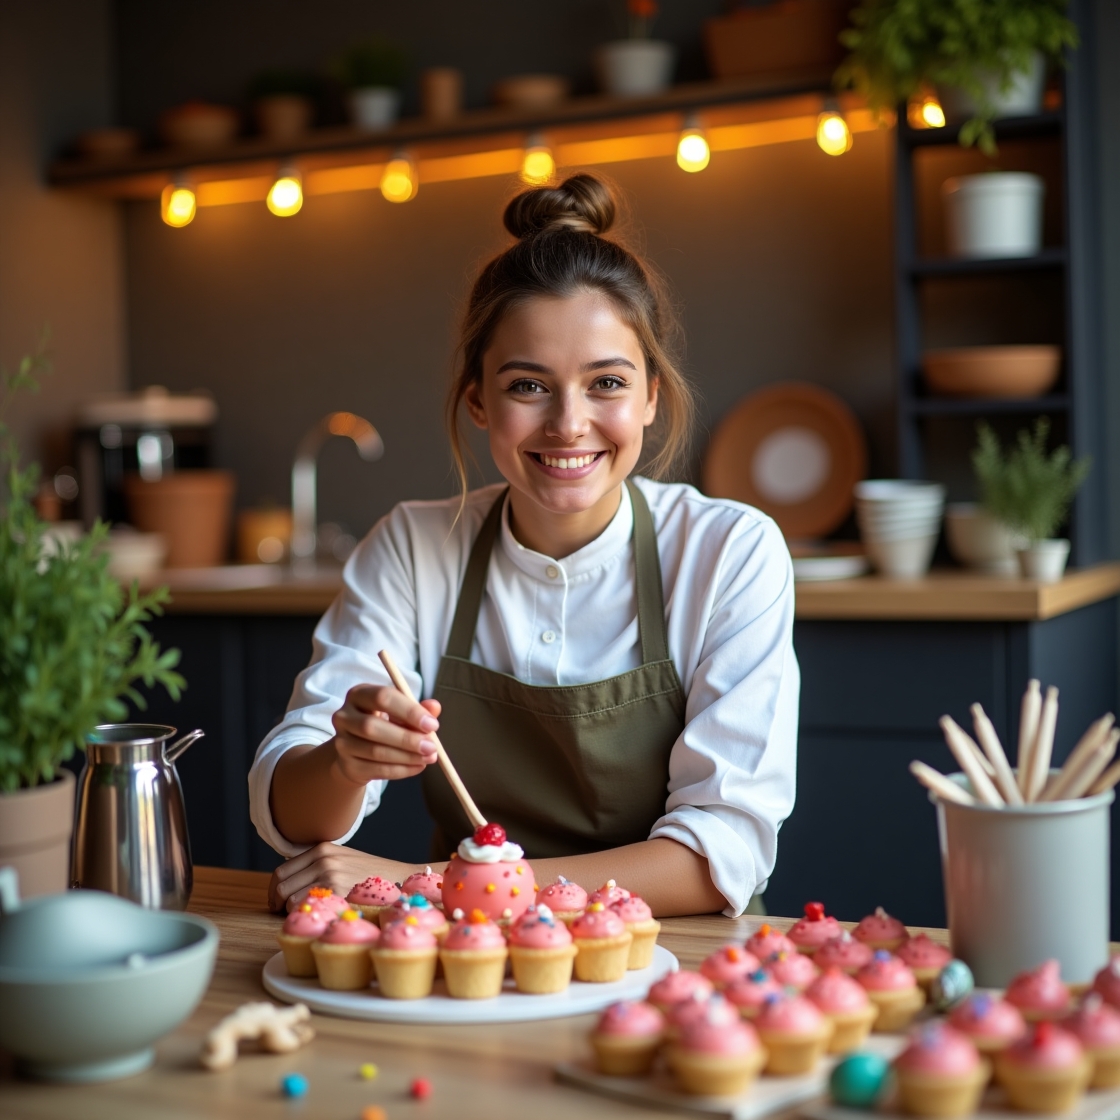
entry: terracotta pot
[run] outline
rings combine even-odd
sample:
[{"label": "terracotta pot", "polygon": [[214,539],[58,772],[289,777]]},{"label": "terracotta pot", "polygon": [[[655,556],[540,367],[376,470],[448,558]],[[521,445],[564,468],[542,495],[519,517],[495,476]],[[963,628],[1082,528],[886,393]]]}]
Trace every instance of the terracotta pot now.
[{"label": "terracotta pot", "polygon": [[11,793],[0,793],[0,866],[13,866],[18,873],[20,894],[23,898],[65,891],[70,883],[71,840],[74,815],[75,780],[70,770],[61,769],[54,782]]},{"label": "terracotta pot", "polygon": [[570,85],[567,79],[559,75],[547,74],[526,74],[508,77],[492,86],[492,99],[496,105],[517,109],[531,110],[548,108],[563,102],[570,94]]},{"label": "terracotta pot", "polygon": [[256,99],[254,107],[258,128],[262,136],[273,141],[283,142],[299,138],[309,130],[313,115],[313,105],[309,98],[292,94],[275,94]]},{"label": "terracotta pot", "polygon": [[172,147],[199,149],[218,147],[231,143],[236,137],[239,124],[238,113],[226,106],[201,102],[188,102],[164,113],[160,119],[160,132],[165,142]]},{"label": "terracotta pot", "polygon": [[136,475],[126,476],[125,489],[131,521],[140,531],[162,533],[168,543],[167,567],[172,568],[217,566],[226,560],[235,483],[231,472],[211,470],[185,470],[171,473],[158,480],[146,481]]},{"label": "terracotta pot", "polygon": [[461,113],[463,108],[463,71],[449,67],[428,68],[420,73],[422,115],[428,120],[444,120],[453,119]]}]

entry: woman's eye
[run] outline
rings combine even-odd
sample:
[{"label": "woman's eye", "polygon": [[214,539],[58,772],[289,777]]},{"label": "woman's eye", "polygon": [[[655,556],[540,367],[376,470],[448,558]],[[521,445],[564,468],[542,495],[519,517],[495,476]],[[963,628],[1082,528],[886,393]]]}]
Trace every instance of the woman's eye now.
[{"label": "woman's eye", "polygon": [[626,382],[621,378],[615,375],[608,375],[598,379],[594,384],[594,388],[601,390],[615,390],[625,388]]},{"label": "woman's eye", "polygon": [[508,391],[514,393],[531,395],[546,392],[544,386],[537,382],[526,379],[519,379],[509,385]]}]

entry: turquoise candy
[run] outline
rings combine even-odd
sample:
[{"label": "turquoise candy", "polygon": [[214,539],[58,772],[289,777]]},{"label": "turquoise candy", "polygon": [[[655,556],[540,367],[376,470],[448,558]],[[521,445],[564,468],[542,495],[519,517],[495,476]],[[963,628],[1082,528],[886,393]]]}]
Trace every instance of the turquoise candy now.
[{"label": "turquoise candy", "polygon": [[890,1071],[890,1063],[880,1055],[871,1053],[853,1053],[842,1059],[833,1070],[829,1080],[829,1087],[832,1098],[838,1105],[861,1109],[871,1109],[883,1091]]},{"label": "turquoise candy", "polygon": [[955,958],[947,964],[933,981],[930,990],[931,1000],[936,1010],[947,1011],[962,1000],[973,991],[975,984],[971,971],[965,962]]}]

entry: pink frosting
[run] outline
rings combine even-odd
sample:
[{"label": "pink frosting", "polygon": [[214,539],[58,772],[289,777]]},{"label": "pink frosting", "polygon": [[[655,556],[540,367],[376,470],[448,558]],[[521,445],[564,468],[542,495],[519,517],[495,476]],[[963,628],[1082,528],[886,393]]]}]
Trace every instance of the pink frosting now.
[{"label": "pink frosting", "polygon": [[793,1035],[809,1035],[819,1033],[825,1022],[823,1013],[814,1002],[800,995],[788,995],[769,998],[763,1006],[758,1017],[755,1021],[760,1030],[773,1031],[777,1033]]},{"label": "pink frosting", "polygon": [[437,941],[431,930],[423,928],[415,917],[407,917],[391,923],[383,930],[379,945],[380,948],[397,950],[406,949],[433,949],[437,947]]},{"label": "pink frosting", "polygon": [[873,951],[870,947],[854,939],[848,930],[844,930],[841,934],[825,943],[814,955],[814,963],[823,968],[834,966],[849,972],[855,972],[871,960]]},{"label": "pink frosting", "polygon": [[587,909],[573,921],[571,931],[576,939],[591,939],[615,937],[626,933],[626,925],[618,914],[601,903],[590,902]]},{"label": "pink frosting", "polygon": [[731,1023],[713,1022],[707,1017],[692,1024],[682,1032],[679,1044],[683,1049],[701,1053],[743,1057],[756,1053],[761,1045],[757,1033],[751,1025],[740,1021]]},{"label": "pink frosting", "polygon": [[283,924],[283,932],[292,936],[316,938],[322,934],[333,919],[331,913],[323,908],[319,908],[305,902],[287,916]]},{"label": "pink frosting", "polygon": [[354,910],[347,910],[331,923],[318,939],[325,944],[373,944],[379,940],[381,932],[377,926],[365,920]]},{"label": "pink frosting", "polygon": [[1022,1036],[1026,1030],[1026,1025],[1020,1012],[1014,1005],[985,993],[974,993],[957,1005],[950,1014],[949,1022],[952,1027],[972,1037],[1012,1041]]},{"label": "pink frosting", "polygon": [[510,931],[510,944],[526,948],[551,948],[569,945],[572,941],[572,936],[564,922],[555,918],[548,906],[532,907],[515,922]]},{"label": "pink frosting", "polygon": [[980,1057],[974,1044],[967,1036],[937,1021],[926,1023],[915,1032],[908,1046],[894,1061],[898,1069],[915,1073],[949,1076],[962,1076],[974,1072],[980,1064]]},{"label": "pink frosting", "polygon": [[799,949],[815,950],[841,933],[843,928],[835,917],[825,916],[823,904],[811,902],[805,905],[805,917],[796,922],[789,932],[788,937]]},{"label": "pink frosting", "polygon": [[700,972],[717,986],[723,987],[742,979],[759,968],[760,964],[757,958],[743,947],[736,945],[727,945],[715,951],[706,958],[700,967]]},{"label": "pink frosting", "polygon": [[827,1014],[842,1014],[860,1010],[868,1006],[869,1001],[865,989],[853,978],[838,968],[832,967],[823,972],[805,991],[805,996],[813,1002],[819,1009]]},{"label": "pink frosting", "polygon": [[723,992],[726,999],[737,1007],[752,1009],[761,1007],[769,997],[783,994],[784,988],[769,973],[761,968],[746,977],[731,984]]},{"label": "pink frosting", "polygon": [[1120,1013],[1106,1003],[1098,992],[1090,992],[1084,998],[1078,1009],[1061,1023],[1064,1028],[1076,1036],[1085,1047],[1091,1049],[1120,1049]]},{"label": "pink frosting", "polygon": [[912,971],[897,957],[887,951],[879,950],[874,953],[871,961],[857,972],[856,978],[867,991],[887,991],[908,989],[916,986],[916,980]]},{"label": "pink frosting", "polygon": [[588,903],[588,894],[582,886],[561,876],[557,882],[547,885],[536,894],[536,904],[546,904],[553,912],[568,913],[582,911]]},{"label": "pink frosting", "polygon": [[628,924],[646,922],[653,918],[652,910],[640,896],[632,895],[628,898],[620,900],[610,904],[609,908],[620,916],[624,922]]},{"label": "pink frosting", "polygon": [[400,889],[403,896],[421,895],[434,905],[442,905],[442,893],[443,877],[442,873],[432,871],[431,867],[426,867],[424,872],[415,873],[407,877],[402,883]]},{"label": "pink frosting", "polygon": [[819,974],[819,970],[810,957],[795,951],[776,953],[766,959],[765,967],[779,984],[795,988],[802,992]]},{"label": "pink frosting", "polygon": [[1024,1068],[1047,1069],[1069,1069],[1078,1065],[1083,1060],[1084,1048],[1076,1036],[1049,1021],[1044,1021],[1034,1025],[1024,1036],[1013,1043],[1003,1052],[1005,1058],[1013,1064]]},{"label": "pink frosting", "polygon": [[587,901],[589,905],[596,902],[602,903],[606,907],[610,907],[615,903],[630,897],[630,892],[616,884],[615,880],[611,879],[589,895]]},{"label": "pink frosting", "polygon": [[695,1022],[706,1019],[710,1022],[728,1024],[738,1021],[740,1017],[737,1007],[718,994],[708,997],[701,997],[685,1000],[670,1006],[666,1012],[666,1018],[669,1024],[680,1033]]},{"label": "pink frosting", "polygon": [[876,943],[897,941],[908,937],[908,932],[902,922],[888,914],[882,907],[878,907],[873,914],[865,916],[858,924],[853,932],[855,938],[865,943]]},{"label": "pink frosting", "polygon": [[694,997],[698,991],[705,999],[711,996],[713,992],[712,983],[699,973],[687,970],[679,970],[670,973],[651,987],[648,996],[650,1001],[663,1006],[669,1006]]},{"label": "pink frosting", "polygon": [[952,954],[947,948],[933,941],[926,934],[920,934],[910,938],[895,950],[896,955],[911,969],[940,970],[952,959]]},{"label": "pink frosting", "polygon": [[610,1035],[647,1037],[660,1035],[664,1029],[665,1021],[661,1012],[649,1003],[634,1001],[621,1001],[610,1005],[602,1012],[595,1029],[597,1033]]},{"label": "pink frosting", "polygon": [[1120,1009],[1120,957],[1113,957],[1108,964],[1096,974],[1093,986],[1094,990],[1100,993],[1108,1003]]},{"label": "pink frosting", "polygon": [[762,961],[776,952],[796,952],[796,947],[788,937],[764,922],[746,942],[746,948]]},{"label": "pink frosting", "polygon": [[414,918],[422,928],[434,931],[441,929],[449,923],[444,912],[431,903],[422,895],[417,893],[409,896],[402,895],[387,911],[382,913],[382,925],[386,926],[407,917]]},{"label": "pink frosting", "polygon": [[349,908],[349,904],[343,896],[336,894],[329,888],[315,886],[311,888],[304,900],[317,908],[325,909],[336,916],[344,910]]},{"label": "pink frosting", "polygon": [[1033,970],[1021,973],[1014,977],[1008,985],[1005,995],[1006,1000],[1024,1011],[1058,1014],[1066,1011],[1070,1003],[1069,990],[1060,978],[1060,964],[1058,960],[1052,959],[1044,962]]},{"label": "pink frosting", "polygon": [[501,929],[481,911],[476,909],[470,915],[455,922],[452,926],[443,944],[443,948],[455,950],[490,949],[505,947],[506,939]]},{"label": "pink frosting", "polygon": [[389,906],[401,897],[401,890],[393,883],[379,876],[373,876],[355,884],[347,896],[347,901],[353,904],[373,907],[378,906]]},{"label": "pink frosting", "polygon": [[442,894],[445,912],[451,914],[456,908],[468,913],[477,908],[494,920],[514,920],[535,901],[538,889],[529,863],[523,859],[509,862],[471,863],[454,854],[445,870]]}]

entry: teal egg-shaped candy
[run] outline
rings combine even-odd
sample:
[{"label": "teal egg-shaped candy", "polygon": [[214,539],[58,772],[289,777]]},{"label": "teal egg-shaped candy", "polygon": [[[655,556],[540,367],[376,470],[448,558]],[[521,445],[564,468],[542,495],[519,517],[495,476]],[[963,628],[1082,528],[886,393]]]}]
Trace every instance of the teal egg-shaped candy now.
[{"label": "teal egg-shaped candy", "polygon": [[890,1070],[890,1063],[883,1057],[875,1053],[857,1052],[844,1057],[834,1068],[829,1080],[829,1088],[832,1098],[838,1105],[868,1110],[874,1106],[884,1089]]},{"label": "teal egg-shaped candy", "polygon": [[961,1001],[973,991],[975,984],[974,978],[968,965],[962,960],[954,959],[948,962],[933,981],[930,988],[931,1002],[937,1011],[947,1011]]}]

